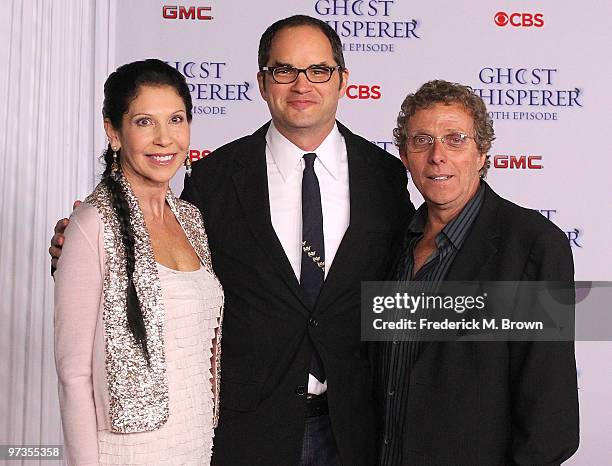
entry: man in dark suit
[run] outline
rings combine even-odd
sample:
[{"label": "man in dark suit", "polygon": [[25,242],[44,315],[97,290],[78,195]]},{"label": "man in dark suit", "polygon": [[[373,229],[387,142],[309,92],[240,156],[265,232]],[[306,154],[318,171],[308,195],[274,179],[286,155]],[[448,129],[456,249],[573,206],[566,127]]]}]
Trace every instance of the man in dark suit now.
[{"label": "man in dark suit", "polygon": [[375,461],[375,425],[372,383],[367,354],[360,340],[360,281],[381,279],[389,268],[393,249],[413,211],[406,189],[406,173],[399,161],[335,121],[338,99],[344,95],[348,77],[338,36],[325,22],[305,16],[296,16],[274,23],[262,36],[259,49],[259,88],[273,119],[251,135],[225,145],[194,166],[192,177],[187,179],[182,197],[198,206],[204,214],[214,268],[223,285],[226,297],[222,344],[221,411],[215,438],[214,465],[372,465]]},{"label": "man in dark suit", "polygon": [[[259,88],[273,119],[254,133],[221,147],[194,166],[192,176],[186,178],[182,197],[199,207],[204,216],[214,268],[225,290],[221,366],[220,421],[215,433],[213,464],[225,466],[333,466],[372,466],[376,456],[376,425],[371,370],[366,349],[360,339],[360,281],[382,279],[388,270],[406,222],[414,212],[406,188],[406,172],[400,161],[335,121],[338,100],[344,95],[348,78],[339,37],[327,23],[307,16],[295,16],[273,23],[262,36],[259,48]],[[62,241],[57,234],[51,244],[58,246]]]},{"label": "man in dark suit", "polygon": [[[386,342],[380,345],[377,382],[383,419],[380,464],[386,466],[413,465],[555,465],[569,458],[578,448],[578,408],[576,374],[573,342],[496,341],[484,342],[427,342],[414,338],[409,341]],[[563,281],[573,286],[573,259],[567,239],[559,229],[537,212],[522,208],[498,196],[483,180],[488,167],[486,155],[494,138],[493,126],[482,100],[467,87],[442,81],[431,81],[405,99],[394,134],[401,156],[425,202],[419,209],[408,226],[401,254],[395,266],[395,279],[418,281]]]}]

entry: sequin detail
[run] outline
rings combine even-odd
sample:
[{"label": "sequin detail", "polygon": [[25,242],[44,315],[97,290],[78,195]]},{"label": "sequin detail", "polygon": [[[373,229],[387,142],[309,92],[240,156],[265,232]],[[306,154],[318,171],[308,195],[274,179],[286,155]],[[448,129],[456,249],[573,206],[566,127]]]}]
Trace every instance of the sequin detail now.
[{"label": "sequin detail", "polygon": [[169,393],[169,405],[170,415],[167,422],[155,431],[124,434],[111,433],[106,430],[98,431],[99,465],[202,466],[210,464],[214,433],[212,428],[214,403],[211,381],[211,359],[222,300],[222,294],[218,280],[203,267],[194,272],[178,272],[158,264],[158,269],[166,314],[165,330],[166,338],[165,350]]},{"label": "sequin detail", "polygon": [[[110,431],[120,433],[142,432],[157,429],[167,421],[169,415],[168,386],[164,348],[164,329],[165,313],[158,273],[147,229],[137,200],[126,179],[122,178],[120,183],[130,210],[130,217],[135,238],[135,268],[133,279],[140,303],[146,332],[150,363],[149,368],[140,347],[136,342],[128,328],[125,304],[126,300],[127,280],[125,253],[121,239],[119,222],[113,209],[111,193],[104,183],[100,183],[86,201],[97,209],[104,225],[104,245],[106,256],[106,266],[103,289],[104,293],[103,316],[107,380],[109,396]],[[166,199],[192,246],[207,270],[213,274],[206,234],[199,210],[186,202],[175,198],[169,189]],[[221,331],[219,329],[215,385],[218,393],[220,370],[219,364]],[[215,400],[214,425],[218,422],[218,394]]]}]

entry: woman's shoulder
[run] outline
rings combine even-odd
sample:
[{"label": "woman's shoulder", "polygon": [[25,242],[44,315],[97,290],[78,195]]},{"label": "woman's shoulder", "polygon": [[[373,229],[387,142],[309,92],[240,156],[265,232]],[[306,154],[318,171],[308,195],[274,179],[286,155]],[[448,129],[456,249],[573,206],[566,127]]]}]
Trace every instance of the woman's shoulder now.
[{"label": "woman's shoulder", "polygon": [[62,255],[58,264],[58,273],[62,267],[59,266],[66,261],[66,256],[70,257],[69,261],[79,260],[83,258],[87,251],[92,251],[99,256],[103,243],[103,226],[100,215],[93,205],[83,202],[74,210],[70,216],[69,222],[64,233],[65,239],[64,245],[62,251]]},{"label": "woman's shoulder", "polygon": [[112,208],[112,198],[111,193],[107,185],[102,181],[101,181],[89,195],[85,198],[85,203],[89,204],[96,208],[99,211],[103,210],[107,208]]},{"label": "woman's shoulder", "polygon": [[73,225],[83,232],[86,236],[97,235],[103,225],[99,211],[95,206],[88,202],[83,202],[74,210],[70,216],[70,221],[68,228]]},{"label": "woman's shoulder", "polygon": [[106,200],[108,193],[106,186],[101,182],[96,187],[92,193],[88,195],[82,203],[74,210],[70,216],[69,228],[72,223],[85,233],[97,234],[103,226],[101,209],[107,204]]}]

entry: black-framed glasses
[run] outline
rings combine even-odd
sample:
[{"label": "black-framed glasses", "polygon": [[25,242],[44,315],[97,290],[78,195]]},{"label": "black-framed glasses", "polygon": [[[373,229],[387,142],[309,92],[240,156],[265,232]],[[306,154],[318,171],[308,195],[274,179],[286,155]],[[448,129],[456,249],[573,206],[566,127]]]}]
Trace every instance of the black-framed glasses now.
[{"label": "black-framed glasses", "polygon": [[344,69],[339,65],[333,66],[312,65],[307,68],[301,69],[290,66],[283,65],[283,66],[262,67],[260,71],[266,71],[271,73],[272,77],[276,83],[285,84],[289,84],[296,81],[300,73],[304,73],[309,82],[316,83],[324,83],[330,80],[334,71]]},{"label": "black-framed glasses", "polygon": [[465,149],[468,147],[470,139],[475,139],[467,134],[459,132],[453,132],[442,136],[435,137],[428,134],[417,134],[408,136],[407,143],[408,152],[418,153],[426,151],[433,147],[435,141],[438,140],[448,149],[454,151],[460,151]]}]

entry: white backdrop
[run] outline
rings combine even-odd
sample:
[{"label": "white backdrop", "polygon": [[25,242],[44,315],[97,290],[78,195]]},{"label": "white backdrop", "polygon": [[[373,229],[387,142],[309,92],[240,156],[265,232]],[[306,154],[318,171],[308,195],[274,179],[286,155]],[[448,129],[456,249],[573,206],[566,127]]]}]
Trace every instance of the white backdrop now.
[{"label": "white backdrop", "polygon": [[[610,216],[612,159],[607,141],[610,101],[607,85],[612,69],[608,58],[611,42],[612,3],[606,1],[574,2],[549,0],[537,2],[518,1],[422,2],[398,0],[268,0],[264,3],[239,0],[135,0],[82,2],[12,0],[12,17],[2,10],[2,26],[27,22],[25,12],[41,10],[31,28],[42,30],[44,21],[68,21],[60,12],[81,10],[91,22],[82,24],[80,30],[66,29],[55,41],[62,51],[87,57],[87,63],[75,64],[60,54],[52,54],[30,37],[30,49],[40,51],[52,67],[63,67],[71,80],[80,66],[88,70],[81,83],[53,81],[55,74],[36,75],[40,85],[68,100],[41,112],[39,95],[28,93],[26,101],[6,100],[38,117],[37,126],[25,117],[17,120],[1,105],[0,120],[7,129],[20,124],[21,133],[0,131],[0,146],[3,150],[2,179],[1,267],[3,296],[3,347],[11,356],[2,390],[4,434],[0,441],[54,443],[59,431],[51,358],[50,295],[51,285],[43,257],[53,220],[68,213],[71,198],[84,197],[94,186],[95,161],[105,143],[101,131],[100,94],[107,71],[128,61],[153,57],[167,61],[185,74],[193,90],[195,109],[191,149],[194,160],[226,142],[255,130],[270,117],[257,89],[257,46],[261,33],[276,19],[299,13],[318,17],[336,27],[343,40],[351,87],[339,106],[339,119],[356,132],[394,153],[392,130],[402,99],[429,79],[441,78],[470,85],[481,93],[493,115],[497,138],[490,153],[494,162],[488,180],[497,192],[522,205],[539,210],[567,233],[574,255],[577,280],[611,280],[612,249],[608,246],[612,231]],[[577,342],[581,411],[581,447],[569,464],[612,464],[612,368],[611,342]],[[29,166],[43,167],[51,177],[25,177],[16,156],[27,159]],[[16,47],[11,41],[0,49],[4,63],[13,63],[5,52]],[[53,139],[43,129],[55,124],[62,137]],[[23,367],[31,367],[36,360],[36,378],[24,376]],[[17,254],[15,243],[23,244],[32,254]],[[12,86],[27,86],[7,71]],[[82,102],[79,111],[61,106],[70,102]],[[178,175],[172,186],[180,193],[183,177]],[[416,204],[422,200],[412,185],[409,189]],[[47,428],[37,430],[24,425],[38,426],[43,418]],[[3,98],[12,94],[1,80]],[[52,29],[56,35],[66,26],[59,23]],[[32,341],[32,334],[41,334],[40,341]],[[33,63],[41,57],[34,54],[28,59]]]},{"label": "white backdrop", "polygon": [[[0,427],[0,444],[60,444],[61,438],[56,379],[53,358],[53,285],[49,275],[48,243],[51,229],[57,219],[67,214],[76,196],[91,190],[95,180],[96,165],[93,156],[102,129],[94,117],[100,107],[99,93],[108,70],[108,2],[69,0],[54,2],[39,0],[7,0],[1,2],[0,15],[0,165]],[[21,461],[10,461],[15,466]]]}]

